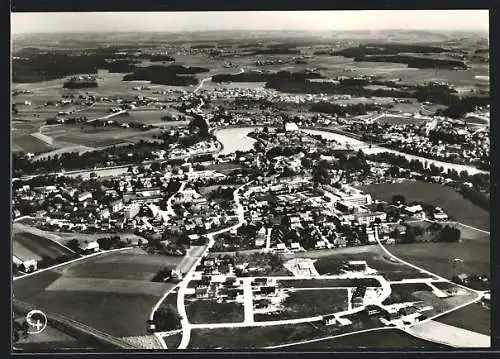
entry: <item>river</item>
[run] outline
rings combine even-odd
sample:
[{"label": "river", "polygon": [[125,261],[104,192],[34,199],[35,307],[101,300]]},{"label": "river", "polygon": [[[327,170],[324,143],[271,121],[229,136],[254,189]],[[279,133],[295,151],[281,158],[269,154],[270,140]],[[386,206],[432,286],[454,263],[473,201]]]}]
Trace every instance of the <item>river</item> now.
[{"label": "river", "polygon": [[[239,127],[237,128],[231,128],[219,129],[215,131],[215,135],[224,147],[221,154],[228,154],[238,150],[245,151],[252,149],[256,140],[246,135],[259,127]],[[433,164],[438,167],[442,166],[446,172],[449,169],[454,169],[458,172],[465,170],[471,175],[478,173],[489,173],[471,166],[449,163],[408,154],[374,145],[370,148],[360,148],[365,154],[374,154],[384,152],[388,152],[404,156],[409,160],[415,159],[428,164]],[[303,131],[312,135],[321,135],[323,138],[336,141],[343,145],[349,145],[354,148],[370,145],[367,143],[341,134],[318,130],[310,130],[308,129]]]}]

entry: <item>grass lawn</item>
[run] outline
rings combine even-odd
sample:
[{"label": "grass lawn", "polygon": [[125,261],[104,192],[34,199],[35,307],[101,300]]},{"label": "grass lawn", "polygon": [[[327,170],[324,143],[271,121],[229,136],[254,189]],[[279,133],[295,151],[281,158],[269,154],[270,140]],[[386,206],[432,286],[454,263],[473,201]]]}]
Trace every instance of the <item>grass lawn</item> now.
[{"label": "grass lawn", "polygon": [[[277,281],[278,286],[285,288],[314,288],[337,287],[355,287],[353,280],[349,279],[292,279],[290,280],[283,280]],[[363,279],[359,279],[356,281],[361,281],[368,287],[379,287],[380,283],[376,279],[370,278],[365,278]]]},{"label": "grass lawn", "polygon": [[241,168],[241,165],[240,165],[233,163],[218,163],[220,164],[215,164],[207,166],[207,170],[213,170],[227,175],[229,173],[236,169]]},{"label": "grass lawn", "polygon": [[301,290],[289,292],[283,304],[284,308],[282,312],[274,314],[255,314],[254,316],[256,321],[277,320],[293,319],[310,317],[344,311],[348,309],[347,300],[347,289],[331,289],[329,290]]},{"label": "grass lawn", "polygon": [[42,292],[52,283],[61,277],[61,273],[51,270],[38,273],[34,275],[17,280],[13,282],[13,293],[14,297],[22,301],[25,301],[34,296]]},{"label": "grass lawn", "polygon": [[27,152],[38,153],[48,151],[54,148],[54,147],[39,139],[35,137],[30,134],[25,134],[13,131],[12,136],[12,147],[14,152],[21,152],[29,153]]},{"label": "grass lawn", "polygon": [[36,306],[37,308],[46,312],[59,314],[114,336],[121,337],[147,335],[146,321],[148,320],[152,308],[156,303],[159,298],[155,296],[140,294],[130,294],[83,291],[45,291],[40,294],[29,299],[28,302]]},{"label": "grass lawn", "polygon": [[491,335],[491,312],[489,309],[485,308],[479,303],[474,303],[437,318],[435,320],[439,322],[476,332],[487,335]]},{"label": "grass lawn", "polygon": [[[490,242],[467,240],[461,242],[457,243],[447,243],[439,242],[425,243],[405,244],[389,246],[386,248],[394,255],[413,264],[451,280],[453,275],[462,273],[471,274],[481,274],[490,273]],[[464,261],[455,264],[455,269],[453,266],[453,261],[456,257]]]},{"label": "grass lawn", "polygon": [[419,201],[443,208],[451,218],[468,225],[489,231],[490,225],[490,216],[489,212],[475,205],[464,197],[453,188],[434,183],[429,183],[418,181],[406,181],[401,183],[386,183],[369,185],[362,188],[366,193],[370,193],[375,198],[390,202],[394,194],[401,194],[405,196],[407,202],[415,201]]},{"label": "grass lawn", "polygon": [[283,349],[292,350],[306,350],[343,349],[434,349],[445,349],[449,347],[443,345],[417,338],[398,329],[386,329],[350,335],[337,338],[329,339],[291,346]]},{"label": "grass lawn", "polygon": [[63,256],[75,257],[76,255],[68,249],[49,239],[29,232],[15,232],[12,236],[14,252],[14,255],[24,260],[36,257],[40,257],[47,256],[54,259]]},{"label": "grass lawn", "polygon": [[391,294],[383,303],[384,305],[388,305],[396,303],[412,302],[421,301],[420,297],[419,297],[414,294],[421,292],[432,292],[432,288],[424,283],[410,283],[406,284],[391,284]]},{"label": "grass lawn", "polygon": [[[109,253],[72,263],[55,269],[14,281],[14,296],[18,298],[48,312],[60,314],[115,336],[122,337],[146,335],[146,321],[149,317],[152,308],[164,292],[176,285],[172,283],[151,283],[151,278],[161,269],[168,266],[173,257],[149,255],[137,247],[130,250]],[[178,264],[180,259],[175,258]]]},{"label": "grass lawn", "polygon": [[454,283],[448,282],[434,282],[431,284],[439,289],[444,291],[459,288]]},{"label": "grass lawn", "polygon": [[398,262],[392,261],[389,258],[378,245],[371,246],[364,246],[367,250],[357,253],[352,253],[348,251],[321,257],[313,264],[320,274],[328,274],[335,275],[341,273],[340,268],[343,262],[346,262],[352,260],[364,260],[367,262],[368,266],[378,271],[390,280],[399,280],[403,278],[428,277],[430,276],[426,274],[422,274],[418,271],[408,266]]},{"label": "grass lawn", "polygon": [[195,300],[190,302],[186,301],[186,311],[189,322],[194,324],[211,323],[232,323],[243,322],[244,318],[244,310],[243,305],[236,303],[219,303],[214,300]]},{"label": "grass lawn", "polygon": [[389,298],[387,298],[382,304],[389,305],[396,303],[413,302],[420,302],[423,304],[434,307],[433,309],[425,312],[426,317],[430,317],[446,311],[463,304],[477,297],[476,295],[467,290],[460,289],[459,294],[444,298],[440,298],[433,294],[431,288],[424,283],[409,283],[407,284],[392,284],[391,287],[392,292]]},{"label": "grass lawn", "polygon": [[191,338],[189,346],[190,349],[240,349],[261,348],[315,338],[325,334],[323,330],[319,329],[311,324],[306,323],[302,324],[295,324],[274,326],[262,327],[234,328],[202,329],[194,329],[191,333]]},{"label": "grass lawn", "polygon": [[419,125],[425,122],[425,120],[421,120],[409,117],[387,115],[376,120],[377,123],[387,124],[394,125],[404,125],[415,124]]}]

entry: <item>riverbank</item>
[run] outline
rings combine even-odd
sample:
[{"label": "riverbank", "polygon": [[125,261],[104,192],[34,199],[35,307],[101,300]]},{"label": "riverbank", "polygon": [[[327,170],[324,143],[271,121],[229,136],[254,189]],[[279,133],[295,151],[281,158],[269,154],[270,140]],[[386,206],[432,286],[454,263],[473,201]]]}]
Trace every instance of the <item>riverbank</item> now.
[{"label": "riverbank", "polygon": [[[342,145],[355,149],[358,148],[366,154],[374,154],[386,152],[403,156],[408,160],[417,160],[424,164],[424,166],[430,167],[431,164],[438,167],[442,167],[445,172],[449,169],[454,169],[459,173],[465,170],[471,175],[479,173],[488,173],[488,172],[469,165],[463,165],[450,163],[413,155],[387,148],[371,144],[340,133],[334,130],[314,127],[311,127],[301,130],[312,135],[319,135],[326,139],[335,141]],[[229,126],[215,129],[214,134],[219,142],[223,144],[224,149],[220,154],[228,154],[237,151],[248,151],[252,149],[256,140],[248,136],[248,134],[258,128],[264,128],[260,125],[254,125],[252,126],[247,125],[243,126]],[[278,127],[276,126],[267,126],[270,127]]]}]

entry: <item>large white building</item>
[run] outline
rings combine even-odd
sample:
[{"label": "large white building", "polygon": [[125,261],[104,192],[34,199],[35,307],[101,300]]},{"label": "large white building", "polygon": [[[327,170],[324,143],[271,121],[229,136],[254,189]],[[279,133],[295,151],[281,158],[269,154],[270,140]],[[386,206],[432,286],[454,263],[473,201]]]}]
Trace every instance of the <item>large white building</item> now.
[{"label": "large white building", "polygon": [[333,194],[341,201],[348,205],[362,206],[371,204],[373,202],[370,194],[366,194],[363,192],[351,186],[343,185],[341,189],[336,188],[331,186],[326,186],[327,191],[331,192]]},{"label": "large white building", "polygon": [[285,130],[285,132],[291,132],[298,131],[299,129],[296,123],[292,122],[286,122],[284,126]]}]

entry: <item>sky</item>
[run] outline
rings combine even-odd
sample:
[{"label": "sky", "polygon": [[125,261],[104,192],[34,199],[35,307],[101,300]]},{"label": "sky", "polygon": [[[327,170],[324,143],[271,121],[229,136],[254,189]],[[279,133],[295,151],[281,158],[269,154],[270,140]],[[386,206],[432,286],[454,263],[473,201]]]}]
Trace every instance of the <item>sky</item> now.
[{"label": "sky", "polygon": [[159,32],[233,30],[294,30],[305,31],[404,29],[445,30],[471,30],[488,31],[489,23],[488,10],[374,10],[338,11],[267,11],[227,12],[91,12],[51,13],[11,13],[11,34],[54,32]]}]

